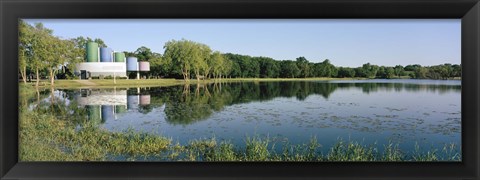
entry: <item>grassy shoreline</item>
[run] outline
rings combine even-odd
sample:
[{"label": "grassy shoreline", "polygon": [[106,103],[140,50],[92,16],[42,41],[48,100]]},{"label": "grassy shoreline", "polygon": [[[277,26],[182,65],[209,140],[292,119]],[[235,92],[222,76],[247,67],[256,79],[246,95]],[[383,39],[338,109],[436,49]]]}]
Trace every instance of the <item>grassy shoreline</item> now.
[{"label": "grassy shoreline", "polygon": [[[187,81],[180,79],[142,79],[138,80],[132,79],[117,79],[115,84],[113,79],[95,79],[93,80],[55,80],[54,87],[57,88],[72,88],[95,87],[101,88],[116,87],[127,87],[131,86],[142,87],[150,87],[183,85],[187,83]],[[319,81],[342,80],[364,80],[368,78],[225,78],[216,80],[212,79],[200,80],[198,83],[203,84],[207,83],[224,82],[264,82],[287,81]],[[48,88],[52,87],[49,81],[45,80],[42,80],[39,87],[44,88]],[[191,84],[197,84],[197,80],[192,78],[188,83]],[[35,82],[28,82],[26,85],[29,86],[35,86]],[[19,82],[20,85],[25,85],[23,82]]]},{"label": "grassy shoreline", "polygon": [[[461,161],[461,155],[456,150],[456,145],[446,146],[442,150],[430,149],[421,152],[417,146],[413,155],[408,155],[399,148],[398,144],[391,143],[382,145],[370,144],[366,145],[353,141],[346,141],[340,140],[331,147],[324,149],[314,136],[307,142],[300,144],[292,144],[286,143],[276,144],[268,138],[263,138],[256,136],[246,137],[242,146],[237,146],[228,141],[217,141],[214,137],[207,139],[195,139],[186,144],[182,144],[172,141],[172,138],[143,132],[136,132],[131,129],[121,132],[113,132],[103,129],[93,122],[84,121],[80,124],[73,123],[72,119],[60,119],[55,115],[50,113],[20,110],[19,161],[114,161],[118,159],[111,157],[125,157],[125,161],[140,161],[144,160],[163,161],[318,161],[322,162],[351,161],[375,161],[379,162],[404,161]],[[281,152],[274,151],[273,147],[281,147]],[[378,147],[384,147],[385,151],[379,151]]]},{"label": "grassy shoreline", "polygon": [[[57,88],[72,88],[95,87],[101,88],[118,87],[127,87],[131,86],[142,87],[159,87],[168,86],[183,85],[187,83],[186,81],[182,79],[142,79],[138,80],[134,79],[117,79],[115,83],[114,83],[113,79],[96,79],[92,80],[55,80],[54,87]],[[366,80],[370,78],[329,78],[323,77],[325,78],[225,78],[216,80],[212,79],[200,80],[198,83],[201,84],[205,84],[219,82],[264,82],[287,81],[321,81],[344,80]],[[42,80],[40,83],[40,87],[44,88],[49,87],[50,89],[51,85],[50,82],[46,80]],[[188,83],[191,84],[197,84],[197,80],[192,78]],[[31,86],[35,86],[35,82],[28,82],[26,85]],[[22,85],[25,85],[22,81],[18,83]],[[400,79],[406,79],[404,78],[397,78]]]}]

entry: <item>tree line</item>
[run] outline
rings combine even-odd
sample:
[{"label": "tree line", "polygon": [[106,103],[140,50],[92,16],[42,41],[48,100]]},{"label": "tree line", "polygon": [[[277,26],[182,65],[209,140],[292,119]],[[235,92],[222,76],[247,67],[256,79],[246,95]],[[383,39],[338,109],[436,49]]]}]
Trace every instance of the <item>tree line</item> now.
[{"label": "tree line", "polygon": [[[170,40],[163,45],[163,54],[154,52],[144,45],[133,52],[123,52],[128,56],[137,57],[139,61],[150,61],[150,71],[145,74],[151,78],[181,78],[186,80],[195,79],[199,80],[207,78],[211,79],[232,78],[311,78],[316,77],[355,78],[387,78],[445,79],[457,77],[461,77],[461,64],[442,64],[434,66],[422,66],[418,64],[403,66],[399,65],[393,66],[380,66],[366,63],[359,67],[341,67],[333,65],[329,59],[318,62],[311,62],[304,57],[299,57],[294,60],[278,60],[268,57],[259,57],[214,51],[208,45],[184,39],[179,40]],[[25,84],[35,74],[37,87],[41,77],[47,77],[53,85],[55,77],[70,78],[79,78],[70,71],[65,69],[74,69],[75,63],[84,62],[86,58],[86,52],[85,47],[86,43],[92,41],[98,43],[101,48],[107,46],[103,40],[98,38],[80,37],[69,39],[63,39],[53,35],[53,30],[44,27],[42,23],[32,25],[20,20],[19,25],[19,75]]]},{"label": "tree line", "polygon": [[278,60],[268,57],[257,57],[214,51],[207,45],[188,40],[183,39],[181,40],[172,40],[165,43],[163,55],[152,52],[148,47],[139,47],[136,52],[126,53],[138,58],[143,61],[150,61],[152,71],[149,73],[155,77],[159,77],[182,78],[186,80],[193,78],[211,78],[215,79],[224,78],[309,78],[320,77],[343,78],[381,78],[385,79],[402,78],[427,79],[445,79],[461,77],[461,65],[448,63],[432,66],[422,66],[418,64],[404,66],[400,65],[392,66],[382,66],[366,63],[359,67],[341,67],[333,65],[328,58],[320,62],[311,62],[304,57],[299,57],[294,60]]}]

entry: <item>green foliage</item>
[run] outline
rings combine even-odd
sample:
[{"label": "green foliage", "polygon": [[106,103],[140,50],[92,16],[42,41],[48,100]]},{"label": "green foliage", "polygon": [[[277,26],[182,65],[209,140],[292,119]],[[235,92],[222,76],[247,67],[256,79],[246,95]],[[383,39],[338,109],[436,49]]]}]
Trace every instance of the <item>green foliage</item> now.
[{"label": "green foliage", "polygon": [[150,61],[154,56],[153,52],[148,48],[144,46],[139,47],[134,53],[136,58],[137,56],[138,60],[139,61]]},{"label": "green foliage", "polygon": [[300,70],[300,76],[306,78],[306,77],[310,77],[311,73],[311,69],[310,65],[308,61],[305,57],[301,56],[303,57],[298,57],[296,60],[297,65]]},{"label": "green foliage", "polygon": [[404,75],[404,71],[405,71],[403,66],[400,65],[396,65],[394,68],[394,72],[396,76],[400,77],[400,76]]},{"label": "green foliage", "polygon": [[244,156],[246,161],[265,161],[269,159],[270,153],[268,149],[269,145],[269,141],[268,138],[264,139],[257,137],[246,137],[245,143],[246,145]]},{"label": "green foliage", "polygon": [[[73,69],[76,63],[81,62],[85,59],[85,43],[92,40],[89,38],[80,37],[72,39],[62,39],[53,35],[53,31],[45,27],[40,23],[34,24],[33,26],[20,19],[19,36],[19,70],[26,84],[26,71],[34,72],[37,77],[37,86],[40,79],[40,76],[46,74],[50,79],[50,84],[53,85],[55,77],[58,71],[62,69],[64,66]],[[100,39],[96,39],[92,41],[98,42],[100,46],[105,46],[104,42]]]},{"label": "green foliage", "polygon": [[265,57],[259,57],[258,59],[260,62],[260,77],[262,78],[266,78],[271,77],[276,78],[280,77],[281,70],[280,63],[271,58]]},{"label": "green foliage", "polygon": [[209,73],[208,72],[209,69],[212,69],[212,74],[214,78],[219,78],[223,75],[224,75],[229,71],[225,69],[229,66],[228,62],[229,63],[221,53],[217,51],[215,51],[211,56],[209,66],[211,68],[205,68],[208,69],[206,75],[207,77]]},{"label": "green foliage", "polygon": [[179,41],[173,40],[167,42],[164,47],[165,50],[164,55],[164,59],[172,63],[173,67],[172,71],[178,75],[181,74],[185,80],[189,81],[192,71],[198,79],[201,74],[206,72],[204,71],[210,67],[207,61],[210,57],[211,49],[207,45],[183,39]]},{"label": "green foliage", "polygon": [[341,78],[350,77],[350,78],[355,77],[355,70],[353,68],[343,67],[339,67],[338,69],[338,73],[337,77]]},{"label": "green foliage", "polygon": [[405,157],[401,151],[400,150],[398,146],[400,146],[397,144],[390,143],[384,146],[384,152],[382,157],[382,161],[400,161],[403,159],[405,159]]},{"label": "green foliage", "polygon": [[326,158],[329,161],[377,161],[377,154],[378,154],[375,148],[370,146],[371,147],[359,144],[361,143],[355,142],[345,142],[341,140],[333,146],[330,150]]},{"label": "green foliage", "polygon": [[301,70],[300,70],[295,62],[290,60],[283,60],[285,61],[281,61],[281,69],[282,73],[281,77],[288,78],[294,78],[299,76],[301,72]]},{"label": "green foliage", "polygon": [[392,67],[387,67],[386,70],[385,74],[385,78],[390,79],[392,79],[395,75],[395,69]]},{"label": "green foliage", "polygon": [[378,70],[379,70],[379,66],[375,65],[371,65],[370,63],[366,63],[365,65],[364,63],[360,69],[360,73],[358,74],[362,77],[371,78],[375,78]]}]

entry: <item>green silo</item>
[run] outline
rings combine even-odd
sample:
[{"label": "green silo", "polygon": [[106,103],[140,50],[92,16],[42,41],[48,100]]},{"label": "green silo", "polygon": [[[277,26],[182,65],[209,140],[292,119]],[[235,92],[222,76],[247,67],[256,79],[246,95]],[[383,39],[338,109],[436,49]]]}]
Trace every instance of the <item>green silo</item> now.
[{"label": "green silo", "polygon": [[93,121],[93,122],[98,123],[102,121],[101,106],[99,105],[87,105],[88,120]]},{"label": "green silo", "polygon": [[121,52],[115,52],[114,55],[115,57],[114,60],[115,58],[114,62],[125,62],[125,54]]},{"label": "green silo", "polygon": [[88,42],[86,46],[86,51],[87,57],[86,61],[89,62],[98,62],[98,44],[94,42]]},{"label": "green silo", "polygon": [[116,105],[115,108],[115,110],[117,114],[127,112],[127,107],[124,105]]}]

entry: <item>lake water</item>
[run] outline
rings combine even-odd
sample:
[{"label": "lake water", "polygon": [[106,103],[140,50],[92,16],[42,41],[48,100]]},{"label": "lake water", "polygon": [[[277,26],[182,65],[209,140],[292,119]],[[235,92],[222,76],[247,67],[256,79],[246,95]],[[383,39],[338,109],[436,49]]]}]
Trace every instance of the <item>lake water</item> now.
[{"label": "lake water", "polygon": [[275,143],[289,142],[291,144],[306,143],[314,136],[326,151],[340,139],[356,141],[368,144],[378,144],[381,151],[383,144],[398,143],[400,148],[407,154],[413,152],[416,143],[426,149],[436,148],[440,149],[448,144],[455,143],[457,147],[461,147],[461,81],[457,80],[359,80],[341,81],[302,81],[280,82],[247,82],[184,86],[101,89],[64,89],[55,91],[56,96],[66,98],[69,104],[76,103],[78,107],[86,108],[88,113],[83,118],[98,122],[99,126],[110,131],[123,131],[130,129],[171,137],[174,141],[183,144],[193,139],[208,138],[214,137],[218,140],[226,140],[242,146],[246,136],[268,137]]}]

